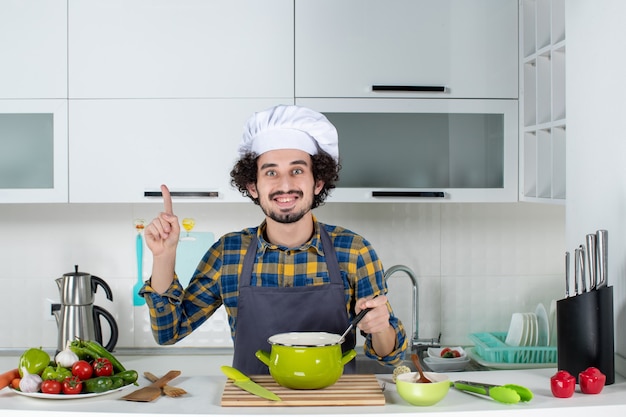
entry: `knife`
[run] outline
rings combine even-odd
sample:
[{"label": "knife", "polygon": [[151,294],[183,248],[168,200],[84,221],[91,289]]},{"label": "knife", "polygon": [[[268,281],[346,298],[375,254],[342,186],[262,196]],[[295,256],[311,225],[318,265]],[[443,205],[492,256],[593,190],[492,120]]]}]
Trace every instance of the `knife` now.
[{"label": "knife", "polygon": [[588,289],[593,290],[597,287],[597,273],[596,266],[597,262],[596,249],[596,244],[597,238],[596,234],[586,234],[586,248],[585,255],[588,274],[590,284]]},{"label": "knife", "polygon": [[274,401],[282,401],[281,398],[269,390],[254,382],[247,376],[233,367],[227,366],[222,366],[221,370],[226,376],[234,381],[234,385],[250,393],[260,397]]},{"label": "knife", "polygon": [[580,276],[582,289],[582,293],[586,293],[587,291],[586,269],[585,266],[585,259],[584,255],[585,249],[583,245],[579,245],[578,252],[579,262],[580,272]]},{"label": "knife", "polygon": [[566,250],[565,255],[565,296],[566,298],[570,296],[570,252]]},{"label": "knife", "polygon": [[582,256],[580,256],[580,248],[575,248],[574,251],[574,295],[578,295],[580,294],[579,287],[581,268],[580,260],[582,259]]},{"label": "knife", "polygon": [[598,281],[596,287],[597,289],[607,286],[607,275],[608,253],[608,230],[598,230],[596,234],[597,236],[597,252],[598,274]]}]

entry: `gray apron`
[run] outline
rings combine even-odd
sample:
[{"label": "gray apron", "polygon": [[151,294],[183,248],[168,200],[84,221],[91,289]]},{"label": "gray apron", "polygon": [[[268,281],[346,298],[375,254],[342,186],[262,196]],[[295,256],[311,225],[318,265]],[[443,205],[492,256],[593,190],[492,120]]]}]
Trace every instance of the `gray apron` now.
[{"label": "gray apron", "polygon": [[[344,285],[334,247],[327,232],[320,226],[321,243],[325,254],[330,280],[329,284],[315,286],[293,287],[273,287],[251,286],[252,270],[255,262],[257,250],[257,237],[253,236],[244,258],[242,272],[239,278],[239,292],[237,322],[235,334],[233,366],[248,375],[269,374],[268,367],[255,357],[255,352],[259,350],[270,352],[271,346],[267,341],[270,336],[280,333],[303,331],[318,331],[342,334],[349,325],[349,319],[346,309]],[[342,347],[344,352],[355,347],[355,331],[347,335]],[[354,373],[355,363],[353,359],[344,369],[346,373]]]}]

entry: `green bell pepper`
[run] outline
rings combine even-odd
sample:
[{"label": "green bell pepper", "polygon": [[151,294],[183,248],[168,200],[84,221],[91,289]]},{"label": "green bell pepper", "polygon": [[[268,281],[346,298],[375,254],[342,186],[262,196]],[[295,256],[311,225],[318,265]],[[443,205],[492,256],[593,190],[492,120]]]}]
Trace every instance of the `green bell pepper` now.
[{"label": "green bell pepper", "polygon": [[31,374],[35,374],[40,375],[45,368],[51,363],[51,359],[48,353],[41,349],[37,348],[30,348],[24,352],[21,356],[19,360],[19,364],[18,369],[21,377],[24,377],[24,372]]},{"label": "green bell pepper", "polygon": [[62,382],[68,377],[72,377],[72,373],[70,369],[59,366],[55,367],[51,366],[47,366],[43,371],[41,375],[42,380],[54,380]]}]

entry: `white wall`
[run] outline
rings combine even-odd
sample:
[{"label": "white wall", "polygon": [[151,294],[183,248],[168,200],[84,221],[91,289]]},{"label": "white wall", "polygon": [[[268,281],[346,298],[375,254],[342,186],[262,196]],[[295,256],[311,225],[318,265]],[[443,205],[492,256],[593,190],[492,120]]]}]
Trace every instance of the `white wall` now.
[{"label": "white wall", "polygon": [[585,235],[598,229],[607,229],[609,233],[609,258],[608,277],[609,285],[614,286],[614,302],[616,330],[616,371],[623,375],[626,370],[626,330],[622,324],[626,318],[626,143],[624,136],[624,98],[626,94],[626,56],[624,52],[626,37],[623,22],[626,11],[626,2],[619,0],[586,1],[582,0],[567,0],[566,6],[567,56],[566,104],[567,108],[567,176],[566,241],[569,251],[582,243]]},{"label": "white wall", "polygon": [[[563,297],[563,266],[565,211],[564,206],[527,204],[356,204],[330,203],[315,211],[321,221],[350,228],[368,238],[377,250],[386,268],[401,263],[410,267],[418,274],[420,289],[420,337],[433,337],[442,331],[444,344],[468,344],[467,333],[479,331],[507,331],[511,313],[518,311],[533,311],[540,301],[548,306],[550,300]],[[149,221],[162,207],[158,204],[132,205],[77,204],[17,205],[0,204],[0,284],[3,296],[3,310],[14,312],[11,319],[0,320],[0,347],[56,346],[56,325],[45,310],[45,298],[58,300],[58,292],[54,280],[79,265],[79,269],[101,277],[113,288],[114,302],[108,302],[99,289],[96,303],[114,314],[120,328],[119,347],[156,346],[149,330],[146,307],[132,307],[132,287],[136,280],[135,239],[134,218],[143,218]],[[257,224],[263,219],[259,208],[251,204],[175,204],[175,210],[180,217],[192,216],[197,219],[196,231],[212,231],[217,236],[229,231]],[[225,316],[219,315],[178,346],[229,346],[230,342]],[[390,279],[390,298],[399,316],[411,331],[411,301],[409,280],[398,273]],[[149,275],[150,261],[147,254],[143,274]]]}]

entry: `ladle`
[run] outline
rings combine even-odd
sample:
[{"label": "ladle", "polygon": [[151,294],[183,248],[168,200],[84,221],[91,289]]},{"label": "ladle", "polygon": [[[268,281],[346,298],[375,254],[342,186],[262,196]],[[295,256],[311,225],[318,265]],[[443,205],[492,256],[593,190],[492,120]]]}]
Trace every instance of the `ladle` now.
[{"label": "ladle", "polygon": [[[345,339],[345,338],[352,328],[358,324],[368,311],[369,311],[373,308],[368,308],[361,310],[357,316],[353,319],[348,327],[341,336],[338,342],[338,343],[342,344]],[[377,293],[372,299],[378,297]]]},{"label": "ladle", "polygon": [[420,363],[417,354],[412,354],[411,357],[412,361],[416,367],[419,374],[419,378],[415,377],[415,382],[422,383],[432,383],[432,381],[427,378],[424,374]]}]

